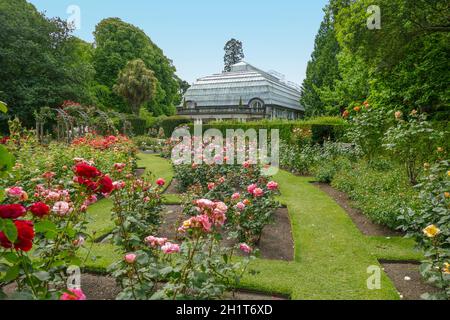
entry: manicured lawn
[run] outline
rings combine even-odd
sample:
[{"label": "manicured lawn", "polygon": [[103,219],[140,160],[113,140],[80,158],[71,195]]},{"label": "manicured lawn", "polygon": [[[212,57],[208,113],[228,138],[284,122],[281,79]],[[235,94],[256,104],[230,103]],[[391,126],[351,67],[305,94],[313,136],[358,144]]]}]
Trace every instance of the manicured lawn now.
[{"label": "manicured lawn", "polygon": [[[394,237],[388,238],[363,236],[342,208],[330,197],[310,183],[310,178],[296,176],[281,170],[275,178],[280,184],[281,195],[278,199],[289,208],[295,247],[295,261],[289,262],[258,259],[251,264],[251,269],[258,271],[257,275],[248,275],[243,279],[242,287],[270,293],[279,293],[288,295],[293,299],[399,299],[398,293],[390,280],[383,271],[380,290],[367,290],[367,280],[370,275],[366,272],[369,266],[380,266],[377,259],[396,260],[421,260],[422,254],[414,249],[414,242],[408,239]],[[114,251],[114,246],[107,244],[94,244],[92,252],[96,259],[89,259],[86,267],[91,270],[104,271],[109,264],[120,258]],[[155,176],[165,178],[168,184],[173,177],[170,162],[153,155],[141,154],[139,164],[150,170]],[[91,230],[105,231],[111,224],[107,200],[102,200],[89,210],[94,220],[90,226]],[[175,203],[179,201],[179,197],[175,195],[167,195],[166,203]]]}]

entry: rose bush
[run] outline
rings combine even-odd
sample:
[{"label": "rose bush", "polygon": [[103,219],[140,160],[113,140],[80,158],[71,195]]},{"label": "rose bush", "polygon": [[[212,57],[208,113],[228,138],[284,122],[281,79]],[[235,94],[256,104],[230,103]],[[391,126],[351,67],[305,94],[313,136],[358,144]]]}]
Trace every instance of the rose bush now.
[{"label": "rose bush", "polygon": [[96,202],[99,195],[108,196],[113,192],[112,181],[109,177],[94,166],[82,159],[76,159],[71,169],[72,177],[69,181],[55,180],[55,174],[43,173],[45,183],[36,185],[35,189],[26,191],[21,186],[15,186],[5,189],[6,196],[0,205],[0,246],[4,249],[0,249],[0,271],[2,275],[2,283],[16,282],[15,291],[12,297],[23,299],[49,299],[78,300],[84,298],[81,289],[75,292],[67,292],[65,270],[72,265],[81,266],[82,262],[77,253],[78,249],[84,244],[84,240],[90,237],[86,232],[88,206]]},{"label": "rose bush", "polygon": [[442,293],[433,295],[429,294],[425,295],[425,298],[441,299],[450,299],[450,274],[449,270],[450,256],[450,166],[448,161],[442,160],[433,165],[429,170],[429,174],[421,180],[416,187],[419,191],[420,205],[416,208],[405,208],[402,215],[399,216],[399,221],[402,223],[401,228],[408,233],[409,236],[414,238],[421,247],[424,248],[426,260],[421,264],[421,271],[424,277],[430,282],[442,289]]}]

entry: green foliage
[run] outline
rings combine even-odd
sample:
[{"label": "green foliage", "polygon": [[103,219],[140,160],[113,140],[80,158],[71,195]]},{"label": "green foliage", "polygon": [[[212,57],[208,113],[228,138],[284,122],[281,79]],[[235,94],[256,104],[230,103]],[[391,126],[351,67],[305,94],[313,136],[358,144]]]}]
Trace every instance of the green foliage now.
[{"label": "green foliage", "polygon": [[353,202],[354,206],[358,208],[372,220],[379,224],[388,226],[394,229],[399,226],[398,216],[400,216],[402,208],[416,205],[417,192],[410,185],[407,177],[399,165],[382,159],[374,161],[370,164],[363,160],[348,164],[337,169],[332,181],[332,185],[338,189],[347,193]]},{"label": "green foliage", "polygon": [[[425,115],[411,114],[407,121],[399,119],[396,125],[388,129],[383,140],[385,148],[392,154],[394,159],[405,166],[407,174],[412,185],[417,184],[417,178],[424,164],[428,161],[433,160],[433,153],[437,157],[438,142],[442,141],[445,133],[436,131],[433,127],[432,123],[428,122]],[[440,154],[442,157],[444,150]]]},{"label": "green foliage", "polygon": [[[321,143],[324,141],[341,137],[347,124],[346,121],[341,118],[333,117],[319,117],[306,120],[295,121],[281,120],[268,120],[244,122],[230,121],[213,122],[203,125],[203,130],[214,129],[220,130],[225,137],[227,129],[237,130],[241,129],[245,131],[252,129],[256,130],[257,132],[261,129],[271,130],[275,129],[279,130],[279,136],[281,140],[287,141],[295,143],[298,137],[304,135],[312,135],[312,141],[315,143]],[[194,125],[190,125],[191,129]]]},{"label": "green foliage", "polygon": [[384,108],[356,107],[350,118],[350,125],[346,133],[346,138],[360,147],[363,153],[368,158],[369,162],[384,151],[382,146],[383,140],[382,140],[385,133],[394,120],[394,116],[392,111],[388,111]]},{"label": "green foliage", "polygon": [[[427,280],[443,290],[443,292],[436,295],[427,294],[424,298],[433,299],[441,299],[448,300],[450,296],[450,184],[450,166],[447,160],[436,162],[431,168],[428,175],[422,178],[416,188],[419,193],[420,204],[415,208],[410,206],[404,208],[402,215],[399,216],[399,221],[403,230],[407,232],[409,236],[413,237],[426,252],[426,260],[422,262],[421,271],[423,275]],[[427,231],[430,226],[437,229],[435,234]]]},{"label": "green foliage", "polygon": [[156,125],[164,130],[165,136],[166,137],[171,137],[172,134],[174,130],[178,127],[182,125],[191,123],[191,121],[189,118],[181,116],[172,116],[170,117],[166,117],[162,118],[157,121]]},{"label": "green foliage", "polygon": [[[96,49],[94,53],[93,62],[96,72],[96,81],[101,85],[106,86],[110,91],[117,80],[119,73],[130,60],[141,59],[147,68],[153,71],[158,81],[155,93],[151,102],[147,103],[147,108],[155,115],[165,114],[169,115],[174,112],[173,107],[180,102],[179,87],[178,82],[175,77],[175,68],[172,63],[142,30],[117,18],[110,18],[102,21],[97,25],[94,33],[95,37]],[[114,102],[114,107],[120,110],[123,106],[119,103],[120,101],[112,95],[108,100]]]},{"label": "green foliage", "polygon": [[[328,5],[325,9],[325,16],[315,40],[315,44],[314,51],[308,64],[306,73],[306,77],[302,85],[301,97],[300,102],[305,107],[306,115],[311,116],[321,115],[327,112],[325,103],[321,99],[319,92],[324,87],[332,89],[334,86],[334,82],[340,78],[338,67],[337,55],[339,51],[339,46],[335,34],[333,22],[332,13]],[[335,110],[334,114],[338,114],[339,110]]]},{"label": "green foliage", "polygon": [[119,73],[116,84],[113,88],[116,93],[124,98],[130,106],[132,111],[136,115],[138,115],[142,104],[152,99],[155,94],[157,84],[157,80],[154,75],[153,71],[147,68],[142,60],[138,59],[127,62],[126,66]]},{"label": "green foliage", "polygon": [[0,101],[0,112],[6,113],[7,111],[7,106],[4,102]]},{"label": "green foliage", "polygon": [[[444,83],[449,83],[447,46],[449,39],[447,18],[448,8],[444,2],[431,0],[421,0],[412,2],[405,0],[383,0],[376,3],[381,9],[381,30],[371,30],[367,28],[368,15],[366,11],[369,5],[374,4],[369,0],[338,5],[339,11],[335,18],[335,28],[339,43],[348,58],[345,59],[355,66],[352,79],[367,78],[367,90],[359,90],[362,96],[370,93],[370,100],[374,103],[383,105],[391,109],[403,107],[406,112],[416,109],[435,115],[449,113],[445,110],[449,100],[449,95]],[[356,66],[364,66],[365,69],[358,70]]]},{"label": "green foliage", "polygon": [[160,152],[162,149],[164,142],[164,140],[159,139],[144,135],[140,135],[142,136],[137,136],[132,138],[133,142],[136,146],[142,150],[147,151]]},{"label": "green foliage", "polygon": [[19,117],[28,125],[33,125],[33,111],[43,106],[60,106],[64,100],[71,100],[83,102],[90,102],[90,98],[87,92],[88,84],[93,74],[92,68],[84,57],[80,53],[85,43],[70,35],[70,29],[66,22],[58,18],[49,19],[37,11],[35,7],[24,0],[11,1],[4,0],[0,2],[0,41],[1,45],[0,56],[0,99],[8,104],[11,114]]},{"label": "green foliage", "polygon": [[231,71],[231,66],[241,61],[245,56],[243,51],[242,42],[233,38],[226,43],[224,48],[225,52],[224,59],[224,71],[229,72]]},{"label": "green foliage", "polygon": [[[375,3],[369,0],[354,1],[346,0],[331,0],[325,11],[325,17],[318,34],[312,58],[308,65],[307,75],[302,90],[302,102],[307,108],[307,114],[336,114],[345,108],[353,106],[354,102],[369,99],[374,106],[382,106],[389,110],[402,110],[407,113],[414,109],[429,113],[435,119],[447,119],[449,115],[448,105],[450,96],[446,84],[450,82],[448,51],[449,34],[448,19],[448,7],[445,1],[425,0],[412,1],[404,0],[382,0]],[[366,11],[372,4],[381,7],[381,29],[368,29],[367,24],[371,14]]]}]

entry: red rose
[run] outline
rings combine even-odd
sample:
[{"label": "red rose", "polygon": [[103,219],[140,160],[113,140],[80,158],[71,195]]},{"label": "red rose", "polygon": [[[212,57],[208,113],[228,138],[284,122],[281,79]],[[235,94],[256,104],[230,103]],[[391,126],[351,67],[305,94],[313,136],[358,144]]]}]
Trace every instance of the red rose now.
[{"label": "red rose", "polygon": [[165,180],[163,178],[159,178],[156,182],[156,184],[160,186],[164,186],[165,184]]},{"label": "red rose", "polygon": [[98,183],[99,189],[100,192],[104,194],[110,194],[114,189],[113,182],[109,176],[103,176],[99,181]]},{"label": "red rose", "polygon": [[88,164],[83,162],[75,165],[75,172],[77,176],[87,178],[93,178],[98,177],[102,174],[101,173],[96,167],[88,165]]},{"label": "red rose", "polygon": [[14,244],[9,241],[3,232],[0,232],[0,245],[5,248],[10,248],[14,247],[15,250],[19,250],[27,252],[31,250],[33,240],[35,235],[32,221],[16,220],[14,223],[17,229],[18,236]]},{"label": "red rose", "polygon": [[25,215],[26,211],[26,210],[22,205],[18,204],[9,204],[5,205],[0,205],[0,218],[9,219],[15,219]]},{"label": "red rose", "polygon": [[96,191],[98,187],[97,183],[94,182],[88,179],[85,179],[81,177],[76,177],[75,181],[82,185],[86,186],[89,190],[94,191]]},{"label": "red rose", "polygon": [[50,210],[49,206],[44,203],[40,202],[36,202],[38,203],[35,203],[29,207],[29,211],[30,211],[36,216],[40,218],[41,218],[49,214]]}]

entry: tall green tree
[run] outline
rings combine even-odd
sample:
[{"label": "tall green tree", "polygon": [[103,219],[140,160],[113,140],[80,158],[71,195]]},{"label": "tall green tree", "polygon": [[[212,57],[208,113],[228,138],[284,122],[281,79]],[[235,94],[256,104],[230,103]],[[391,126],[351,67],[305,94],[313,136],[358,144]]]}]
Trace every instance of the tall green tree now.
[{"label": "tall green tree", "polygon": [[124,68],[119,74],[116,85],[114,85],[114,91],[119,95],[125,99],[134,114],[138,116],[141,107],[143,103],[150,101],[155,93],[158,81],[154,75],[154,72],[146,67],[145,63],[140,59],[129,61]]},{"label": "tall green tree", "polygon": [[[450,64],[448,45],[450,41],[449,7],[448,2],[435,0],[381,0],[376,3],[381,11],[380,19],[382,28],[373,30],[367,27],[367,22],[371,14],[366,11],[374,1],[366,0],[360,0],[343,5],[338,3],[339,11],[335,19],[335,27],[337,38],[341,47],[347,56],[346,61],[354,61],[365,66],[365,70],[360,70],[359,74],[353,76],[359,79],[364,72],[368,88],[366,94],[372,103],[387,106],[392,109],[417,109],[431,114],[435,117],[444,119],[450,117],[448,84],[450,80],[449,68]],[[361,96],[366,93],[360,92]]]},{"label": "tall green tree", "polygon": [[140,59],[145,63],[146,67],[152,70],[158,80],[156,91],[151,101],[146,104],[147,109],[155,115],[166,114],[172,114],[175,106],[182,100],[179,94],[179,85],[175,73],[176,70],[171,60],[166,57],[161,49],[153,43],[149,37],[140,29],[117,18],[109,18],[101,21],[97,26],[94,33],[96,49],[94,55],[93,62],[96,72],[96,77],[97,85],[95,91],[108,103],[113,103],[112,107],[123,111],[125,107],[119,98],[112,89],[117,80],[119,73],[130,60]]},{"label": "tall green tree", "polygon": [[324,9],[325,15],[315,40],[315,47],[307,67],[306,77],[302,85],[301,96],[301,103],[305,108],[307,116],[313,116],[328,113],[333,113],[333,110],[327,110],[327,102],[320,98],[320,90],[333,90],[335,81],[340,78],[337,56],[340,50],[335,34],[333,17],[333,13],[329,5]]},{"label": "tall green tree", "polygon": [[19,117],[26,125],[33,125],[33,111],[43,106],[57,107],[65,100],[71,100],[89,103],[90,99],[87,87],[94,72],[89,63],[78,54],[82,41],[70,35],[71,30],[65,21],[58,18],[50,19],[37,11],[35,7],[24,0],[0,0],[0,99],[8,104],[11,115]]},{"label": "tall green tree", "polygon": [[243,60],[245,56],[243,50],[243,46],[242,42],[233,38],[232,39],[228,41],[225,45],[224,50],[225,50],[224,61],[224,71],[229,72],[231,71],[231,66]]}]

